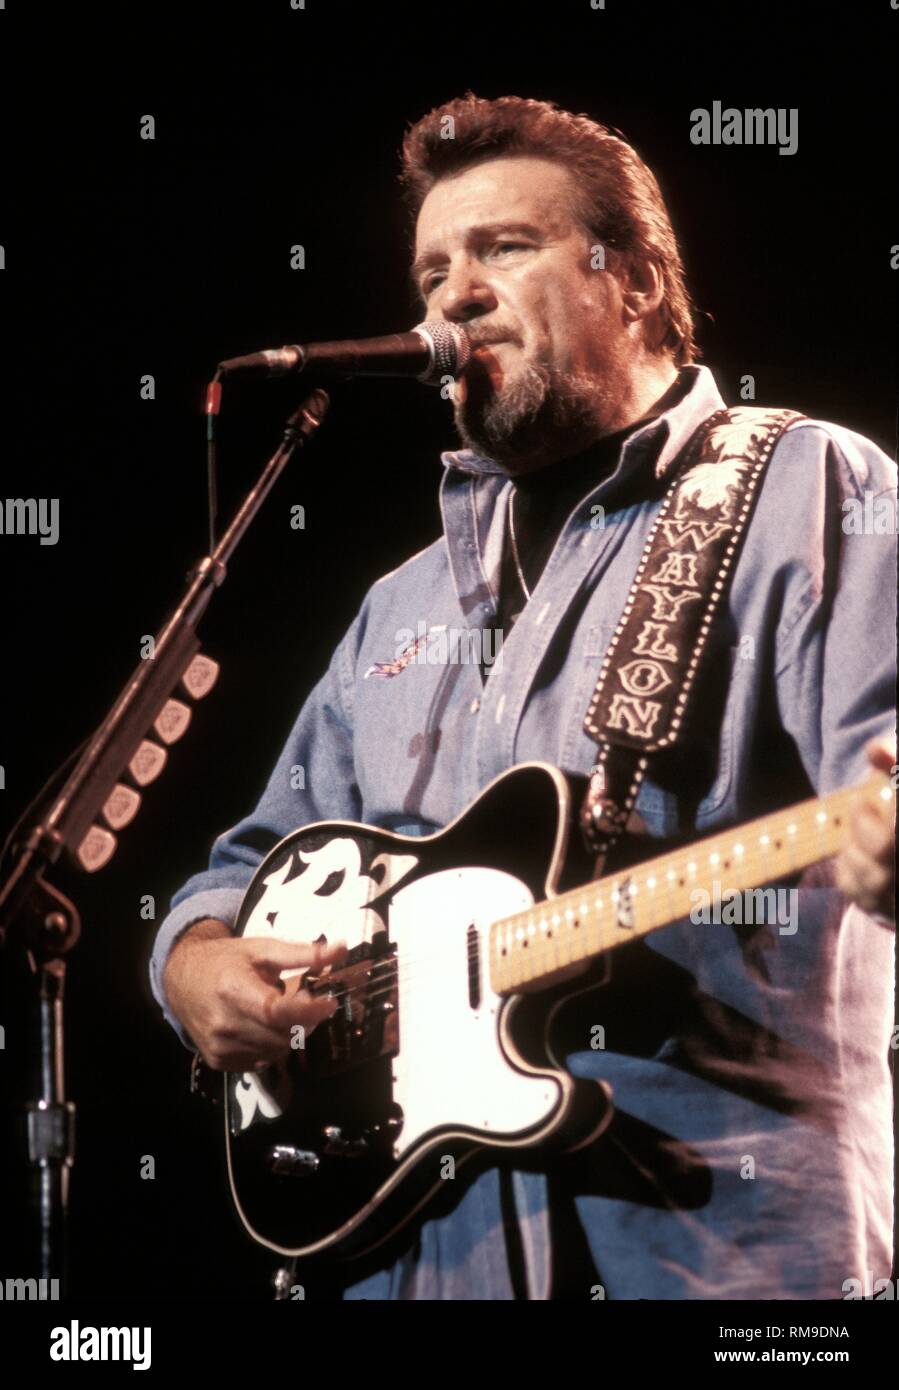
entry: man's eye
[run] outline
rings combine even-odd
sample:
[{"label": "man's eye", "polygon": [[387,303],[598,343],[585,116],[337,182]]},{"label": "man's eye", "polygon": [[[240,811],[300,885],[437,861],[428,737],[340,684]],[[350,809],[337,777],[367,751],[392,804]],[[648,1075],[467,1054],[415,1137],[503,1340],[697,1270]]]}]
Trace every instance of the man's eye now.
[{"label": "man's eye", "polygon": [[[501,241],[491,245],[489,254],[504,253],[513,253],[520,250],[529,250],[534,249],[533,244],[508,241]],[[422,283],[421,292],[423,297],[427,298],[442,284],[446,277],[443,272],[434,272],[426,277]]]}]

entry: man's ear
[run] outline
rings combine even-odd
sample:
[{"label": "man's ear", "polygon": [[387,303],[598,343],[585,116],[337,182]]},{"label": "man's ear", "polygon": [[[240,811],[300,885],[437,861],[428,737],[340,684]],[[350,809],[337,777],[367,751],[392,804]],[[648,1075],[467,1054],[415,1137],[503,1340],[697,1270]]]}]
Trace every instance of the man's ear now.
[{"label": "man's ear", "polygon": [[660,268],[656,261],[646,258],[634,259],[628,261],[624,274],[621,278],[622,312],[626,322],[634,322],[648,317],[659,309],[664,299],[664,285]]},{"label": "man's ear", "polygon": [[664,300],[664,284],[661,270],[657,262],[649,259],[628,261],[626,269],[620,280],[622,318],[625,324],[643,324],[643,340],[648,350],[654,353],[662,351],[670,326],[670,320]]}]

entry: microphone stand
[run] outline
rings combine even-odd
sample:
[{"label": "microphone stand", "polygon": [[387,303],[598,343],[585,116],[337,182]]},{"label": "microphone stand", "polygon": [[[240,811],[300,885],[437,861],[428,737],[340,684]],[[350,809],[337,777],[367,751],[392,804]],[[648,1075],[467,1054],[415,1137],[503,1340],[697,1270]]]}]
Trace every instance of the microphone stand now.
[{"label": "microphone stand", "polygon": [[187,724],[168,736],[160,721],[179,682],[197,699],[209,692],[218,672],[217,664],[199,654],[197,624],[226,576],[228,561],[291,457],[319,427],[330,403],[327,394],[318,388],[292,413],[281,442],[244,499],[220,540],[188,575],[189,585],[155,640],[152,658],[141,661],[48,809],[26,833],[12,871],[0,888],[0,942],[25,952],[35,991],[38,1071],[37,1095],[25,1104],[29,1173],[29,1214],[36,1227],[41,1279],[59,1283],[42,1286],[53,1297],[66,1293],[68,1195],[74,1156],[75,1104],[66,1098],[64,1067],[64,991],[67,957],[80,936],[81,920],[77,906],[46,879],[47,872],[65,853],[90,873],[104,866],[115,850],[116,838],[99,820],[118,829],[135,815],[140,796],[119,781],[128,771],[141,786],[154,779],[165,760],[165,752],[146,735],[155,728],[165,741],[173,742]]}]

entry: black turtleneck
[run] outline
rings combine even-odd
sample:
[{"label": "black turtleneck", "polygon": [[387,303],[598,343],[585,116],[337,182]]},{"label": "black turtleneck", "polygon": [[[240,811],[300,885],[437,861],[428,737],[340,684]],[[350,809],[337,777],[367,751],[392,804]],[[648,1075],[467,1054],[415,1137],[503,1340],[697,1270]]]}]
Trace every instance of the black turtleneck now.
[{"label": "black turtleneck", "polygon": [[[528,590],[532,593],[567,520],[579,502],[613,472],[626,439],[673,405],[691,384],[680,374],[651,412],[624,429],[602,438],[581,453],[533,472],[514,477],[509,514],[513,521],[518,558]],[[507,529],[503,555],[498,625],[508,632],[527,601],[519,577],[509,529]]]},{"label": "black turtleneck", "polygon": [[580,500],[586,496],[613,471],[625,439],[639,427],[633,425],[623,430],[602,438],[582,453],[530,473],[514,477],[510,504],[519,559],[528,589],[533,592],[565,522]]}]

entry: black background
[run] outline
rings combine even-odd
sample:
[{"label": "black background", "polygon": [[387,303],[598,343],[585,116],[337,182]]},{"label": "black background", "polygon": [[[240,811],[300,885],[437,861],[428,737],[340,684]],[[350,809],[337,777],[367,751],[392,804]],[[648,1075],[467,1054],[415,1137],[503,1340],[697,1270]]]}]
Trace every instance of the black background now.
[{"label": "black background", "polygon": [[[281,342],[393,332],[420,317],[407,285],[408,233],[397,190],[398,147],[408,122],[464,90],[548,98],[623,130],[658,175],[683,246],[703,355],[730,403],[745,372],[755,376],[758,403],[789,406],[858,430],[895,454],[895,363],[895,61],[899,16],[888,3],[707,6],[566,0],[494,4],[358,4],[340,0],[189,7],[24,7],[11,0],[0,14],[4,210],[0,213],[4,496],[59,497],[61,534],[55,548],[23,536],[1,536],[3,692],[0,828],[5,833],[49,774],[100,720],[205,545],[204,385],[219,358]],[[265,505],[203,627],[204,648],[222,663],[222,678],[99,878],[72,881],[86,926],[69,971],[67,1073],[79,1116],[73,1201],[73,1280],[79,1292],[173,1297],[263,1295],[271,1261],[246,1240],[226,1202],[218,1120],[187,1095],[188,1055],[162,1020],[146,981],[151,940],[174,889],[204,863],[212,838],[253,806],[299,707],[372,581],[438,535],[439,451],[454,444],[448,405],[414,383],[340,385],[326,427]],[[277,441],[281,423],[298,398],[296,383],[229,387],[220,426],[222,509],[227,514]],[[727,105],[799,108],[799,151],[690,144],[690,111],[718,100]],[[27,1047],[20,1012],[23,982],[15,971],[5,1005],[4,1069],[20,1090]],[[21,1187],[10,1185],[0,1274],[16,1274],[10,1221],[22,1204]],[[140,919],[142,895],[155,895],[157,923]],[[306,270],[289,269],[291,244],[305,246]],[[142,115],[156,117],[156,140],[139,139]],[[290,507],[305,505],[306,530],[290,529]],[[139,380],[155,375],[156,400],[140,400]],[[141,1156],[155,1156],[156,1180],[140,1180]]]}]

